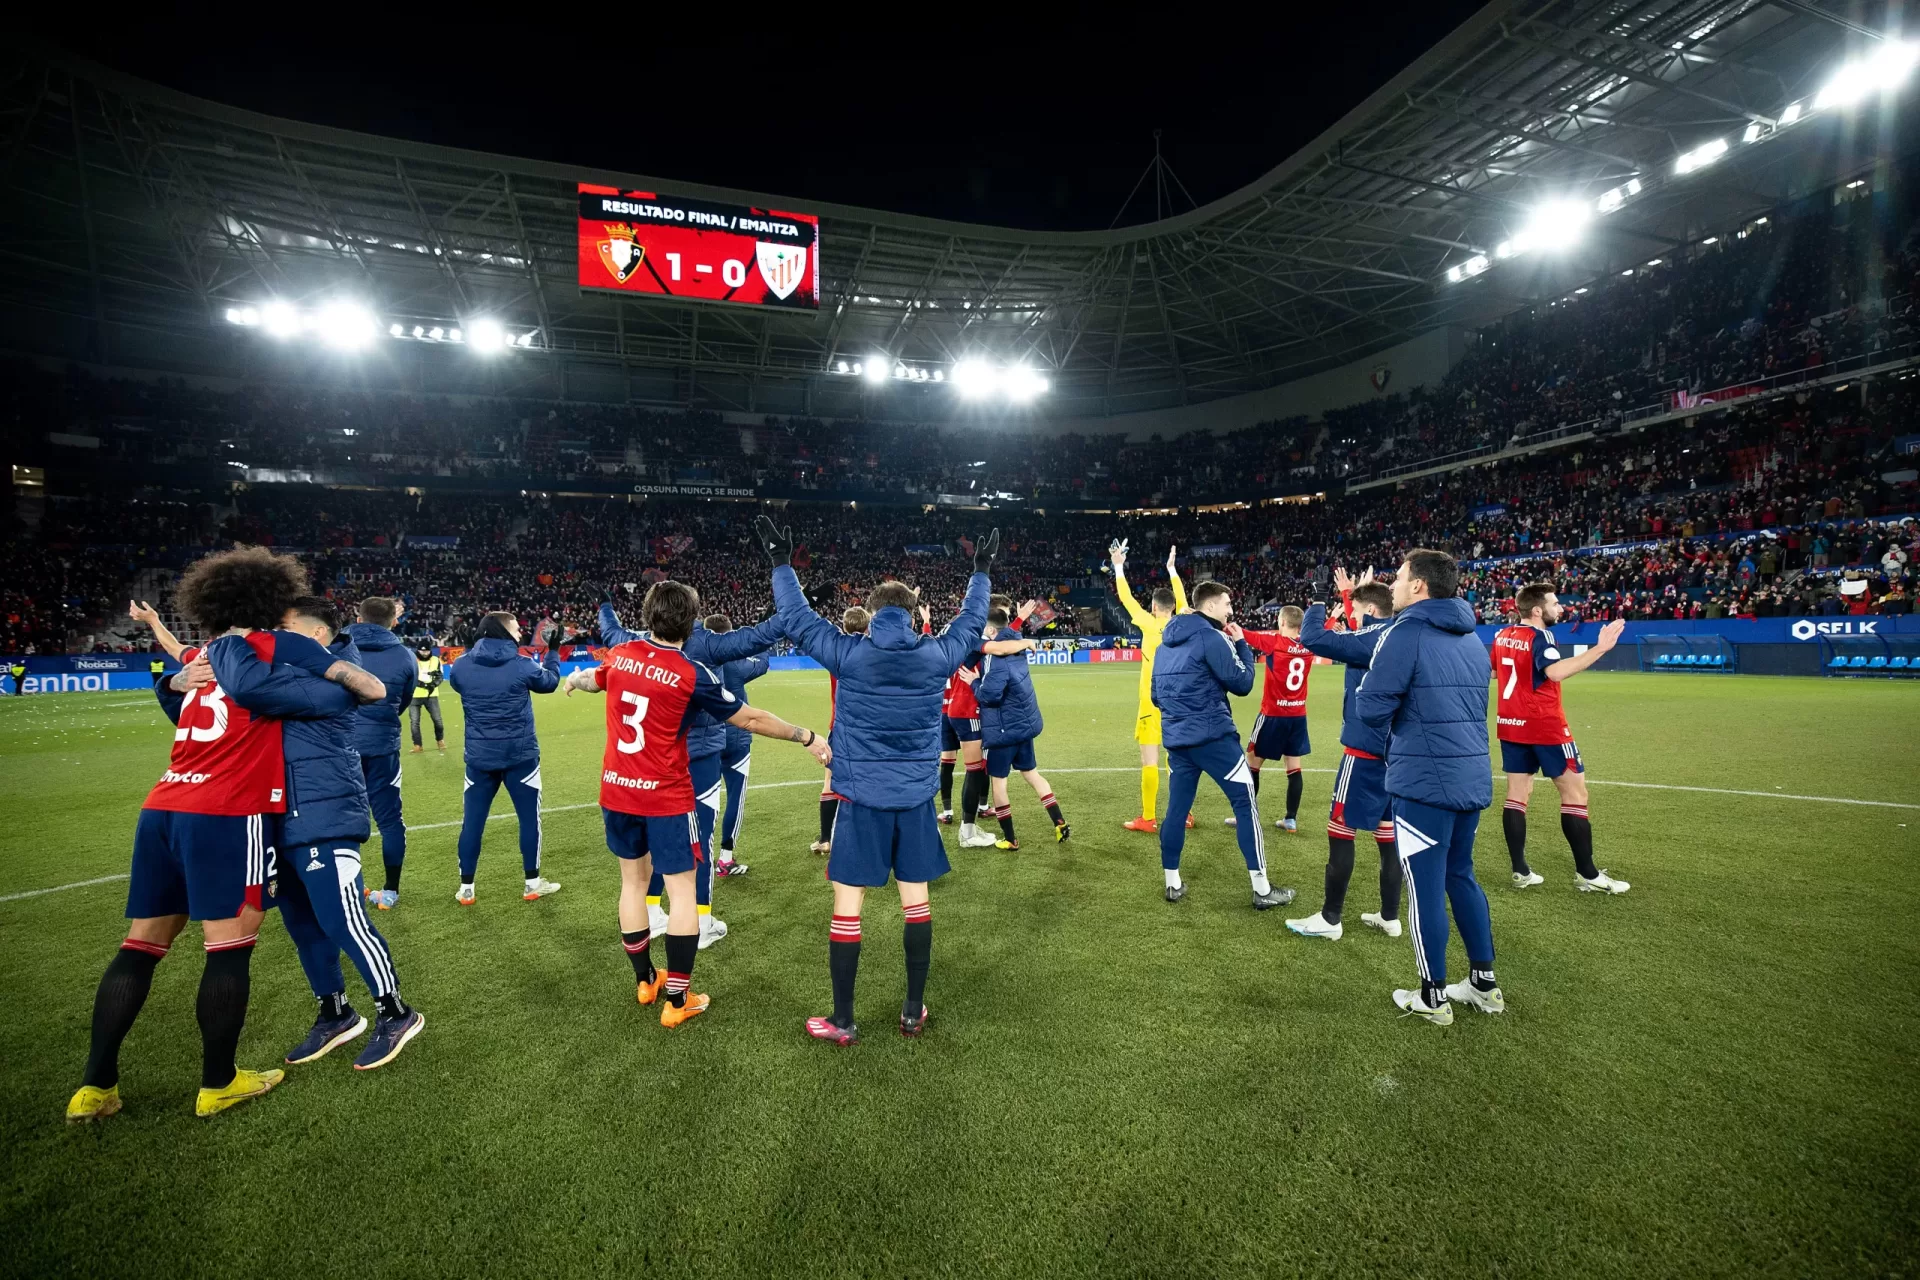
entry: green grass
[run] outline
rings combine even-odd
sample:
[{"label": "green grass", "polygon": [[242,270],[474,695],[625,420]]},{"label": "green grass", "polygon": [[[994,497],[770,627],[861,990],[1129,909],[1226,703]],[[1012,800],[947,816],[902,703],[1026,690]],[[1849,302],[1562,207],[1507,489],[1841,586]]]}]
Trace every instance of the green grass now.
[{"label": "green grass", "polygon": [[[1088,1274],[1913,1275],[1917,1269],[1920,811],[1770,798],[1776,792],[1920,804],[1920,688],[1881,682],[1594,674],[1566,696],[1589,769],[1600,862],[1635,885],[1624,899],[1576,894],[1549,787],[1535,791],[1533,859],[1549,883],[1513,893],[1496,816],[1479,840],[1510,1013],[1438,1029],[1394,1016],[1387,993],[1413,976],[1411,946],[1357,927],[1336,945],[1293,938],[1281,919],[1318,906],[1330,773],[1309,773],[1300,837],[1269,840],[1276,881],[1302,889],[1301,909],[1254,914],[1219,794],[1204,783],[1181,906],[1161,902],[1155,842],[1118,828],[1137,806],[1130,669],[1039,670],[1049,729],[1039,748],[1076,833],[1056,848],[1029,793],[1015,790],[1025,852],[968,851],[935,892],[934,1022],[919,1043],[894,1034],[902,981],[898,902],[876,893],[868,909],[857,1050],[806,1040],[801,1020],[825,1009],[828,893],[813,856],[814,793],[804,785],[753,792],[742,851],[753,873],[716,891],[734,936],[702,956],[695,982],[715,998],[711,1014],[673,1034],[636,1006],[613,915],[617,875],[591,806],[549,815],[547,870],[566,890],[534,905],[520,902],[510,820],[491,827],[476,909],[455,908],[453,827],[414,835],[401,909],[379,919],[429,1029],[390,1069],[359,1076],[343,1054],[293,1071],[279,1092],[211,1121],[195,1120],[194,935],[165,964],[123,1055],[124,1114],[101,1126],[67,1128],[60,1113],[85,1057],[92,990],[122,931],[120,882],[0,903],[0,1129],[7,1275],[1037,1275]],[[135,813],[170,744],[165,723],[143,694],[0,701],[0,896],[124,872]],[[257,955],[243,1064],[275,1062],[309,1025],[312,1006],[283,930],[270,922]],[[590,805],[596,795],[599,701],[539,699],[549,805]],[[406,759],[406,807],[415,825],[458,817],[458,751]],[[820,722],[825,677],[783,672],[754,685],[755,698],[784,716]],[[1339,673],[1315,679],[1312,767],[1336,762]],[[766,742],[756,751],[756,785],[817,778],[798,748]],[[1365,839],[1348,918],[1375,904]],[[1764,797],[1600,785],[1609,779],[1770,793]]]}]

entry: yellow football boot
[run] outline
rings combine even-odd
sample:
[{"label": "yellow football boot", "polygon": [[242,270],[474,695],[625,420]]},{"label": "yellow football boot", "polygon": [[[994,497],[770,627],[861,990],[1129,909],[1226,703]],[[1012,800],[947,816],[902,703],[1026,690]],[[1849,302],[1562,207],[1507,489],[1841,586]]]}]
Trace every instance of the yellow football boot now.
[{"label": "yellow football boot", "polygon": [[105,1089],[90,1085],[83,1086],[73,1095],[66,1109],[66,1118],[68,1123],[82,1123],[105,1119],[117,1113],[122,1105],[116,1085]]},{"label": "yellow football boot", "polygon": [[196,1115],[203,1118],[212,1116],[237,1104],[262,1095],[280,1083],[286,1074],[280,1069],[272,1069],[258,1072],[239,1068],[233,1080],[223,1088],[200,1088],[196,1103]]}]

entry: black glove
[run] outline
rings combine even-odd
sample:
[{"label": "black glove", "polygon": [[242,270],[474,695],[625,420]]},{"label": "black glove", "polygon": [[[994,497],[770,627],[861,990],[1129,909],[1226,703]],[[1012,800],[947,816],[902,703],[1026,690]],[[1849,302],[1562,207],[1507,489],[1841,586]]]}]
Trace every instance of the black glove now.
[{"label": "black glove", "polygon": [[564,637],[564,628],[556,622],[547,634],[547,643],[549,648],[557,649],[561,644]]},{"label": "black glove", "polygon": [[986,537],[975,542],[973,559],[974,571],[981,573],[989,572],[993,561],[999,552],[1000,542],[1000,532],[996,527]]},{"label": "black glove", "polygon": [[791,565],[793,542],[791,527],[782,530],[767,516],[763,514],[756,519],[756,532],[761,546],[774,566]]},{"label": "black glove", "polygon": [[617,606],[618,602],[614,589],[611,585],[603,585],[600,591],[600,601],[605,604]]}]

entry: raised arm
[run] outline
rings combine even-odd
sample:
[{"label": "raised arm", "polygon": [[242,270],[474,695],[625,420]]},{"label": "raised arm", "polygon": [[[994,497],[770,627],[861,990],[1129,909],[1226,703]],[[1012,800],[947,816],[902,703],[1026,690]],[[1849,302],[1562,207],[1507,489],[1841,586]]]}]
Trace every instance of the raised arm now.
[{"label": "raised arm", "polygon": [[1299,643],[1314,653],[1355,668],[1364,669],[1370,664],[1377,635],[1365,636],[1331,631],[1326,627],[1327,607],[1321,603],[1315,603],[1309,608],[1304,617]]},{"label": "raised arm", "polygon": [[752,657],[741,660],[743,682],[751,682],[767,674],[770,669],[770,662],[765,656],[756,655]]},{"label": "raised arm", "polygon": [[1189,607],[1183,583],[1176,566],[1176,547],[1170,547],[1167,567],[1175,603],[1175,614],[1187,612]]},{"label": "raised arm", "polygon": [[1624,620],[1616,620],[1605,625],[1601,630],[1594,644],[1580,654],[1553,662],[1545,668],[1544,674],[1552,681],[1562,681],[1589,668],[1614,647],[1624,629]]},{"label": "raised arm", "polygon": [[1125,575],[1126,556],[1124,546],[1117,540],[1110,548],[1110,556],[1114,572],[1116,591],[1127,615],[1134,625],[1143,629],[1152,615],[1143,609],[1133,594]]},{"label": "raised arm", "polygon": [[772,582],[780,630],[803,652],[836,674],[860,640],[845,634],[817,614],[808,603],[794,571],[789,564],[780,564],[773,569]]},{"label": "raised arm", "polygon": [[976,571],[971,577],[961,610],[943,633],[931,642],[939,647],[943,661],[949,670],[957,670],[978,647],[984,626],[992,582],[986,572]]},{"label": "raised arm", "polygon": [[157,611],[146,601],[130,601],[129,617],[147,625],[151,630],[156,644],[177,662],[186,648],[163,623]]},{"label": "raised arm", "polygon": [[524,660],[529,668],[525,678],[530,693],[550,694],[559,687],[561,680],[557,647],[550,644],[544,651],[541,659],[537,663],[530,659]]},{"label": "raised arm", "polygon": [[598,613],[599,629],[603,645],[610,648],[640,638],[639,633],[631,631],[623,627],[611,601],[601,602]]},{"label": "raised arm", "polygon": [[719,634],[701,629],[694,634],[706,637],[701,643],[702,653],[693,655],[689,645],[690,656],[717,667],[729,662],[753,657],[771,647],[783,638],[784,632],[777,616],[750,627]]}]

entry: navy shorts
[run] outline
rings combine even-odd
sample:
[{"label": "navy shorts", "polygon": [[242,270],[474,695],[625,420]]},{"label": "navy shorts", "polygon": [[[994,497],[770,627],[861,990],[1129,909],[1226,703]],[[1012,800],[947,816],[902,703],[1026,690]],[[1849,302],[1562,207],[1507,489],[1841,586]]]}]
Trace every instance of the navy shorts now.
[{"label": "navy shorts", "polygon": [[1537,772],[1554,780],[1570,769],[1577,773],[1584,773],[1584,767],[1576,744],[1571,741],[1560,744],[1527,744],[1500,741],[1503,771],[1510,774],[1532,774]]},{"label": "navy shorts", "polygon": [[280,815],[218,816],[142,808],[136,829],[126,911],[129,920],[184,914],[196,921],[234,918],[244,906],[262,910],[273,906]]},{"label": "navy shorts", "polygon": [[635,860],[651,855],[653,871],[664,876],[694,871],[704,857],[699,832],[698,818],[695,812],[662,816],[644,816],[602,808],[608,848],[623,860]]},{"label": "navy shorts", "polygon": [[1385,790],[1386,761],[1344,753],[1335,780],[1329,819],[1329,834],[1338,838],[1351,838],[1356,833],[1374,833],[1381,823],[1391,817],[1391,802]]},{"label": "navy shorts", "polygon": [[838,807],[833,825],[827,875],[832,882],[865,887],[885,887],[890,876],[904,883],[924,883],[943,877],[950,869],[931,799],[926,803],[907,810],[882,810],[843,800]]},{"label": "navy shorts", "polygon": [[1282,716],[1260,715],[1256,719],[1249,745],[1253,752],[1264,761],[1279,759],[1285,756],[1305,756],[1311,752],[1306,716]]},{"label": "navy shorts", "polygon": [[955,731],[952,718],[943,715],[941,719],[941,749],[942,753],[958,752],[960,748],[960,741]]},{"label": "navy shorts", "polygon": [[987,747],[985,755],[989,777],[1007,779],[1013,771],[1025,772],[1037,769],[1037,761],[1032,739],[1026,739],[1003,746]]}]

